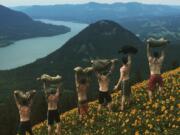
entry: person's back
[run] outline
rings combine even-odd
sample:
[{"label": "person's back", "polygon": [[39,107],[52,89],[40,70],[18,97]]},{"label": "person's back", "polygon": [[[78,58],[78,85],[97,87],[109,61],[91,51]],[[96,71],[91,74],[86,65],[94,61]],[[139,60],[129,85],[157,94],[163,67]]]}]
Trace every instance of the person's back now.
[{"label": "person's back", "polygon": [[120,73],[123,74],[122,79],[122,81],[129,80],[130,69],[130,65],[128,64],[124,65],[120,68]]},{"label": "person's back", "polygon": [[75,75],[75,79],[76,87],[78,102],[78,107],[79,117],[81,121],[83,117],[84,118],[86,118],[82,116],[89,114],[88,113],[88,102],[87,93],[89,89],[90,83],[90,79],[88,75],[82,74],[78,74],[76,71]]},{"label": "person's back", "polygon": [[151,58],[153,57],[149,58],[149,62],[150,72],[151,75],[157,74],[161,74],[161,71],[163,60],[162,58]]},{"label": "person's back", "polygon": [[99,84],[99,90],[103,92],[107,92],[109,88],[109,85],[110,81],[109,77],[105,75],[101,75],[98,80]]},{"label": "person's back", "polygon": [[33,99],[32,99],[34,96],[36,92],[35,90],[34,90],[27,93],[31,96],[28,96],[32,98],[28,99],[26,96],[26,98],[22,98],[21,96],[21,102],[19,102],[19,100],[17,96],[19,92],[20,91],[14,91],[14,96],[16,104],[18,108],[20,117],[19,132],[20,135],[25,135],[27,131],[28,132],[29,132],[30,135],[33,135],[31,123],[30,118],[31,108]]},{"label": "person's back", "polygon": [[31,120],[30,119],[30,113],[31,111],[29,106],[21,106],[19,107],[20,121],[22,122]]},{"label": "person's back", "polygon": [[97,80],[98,78],[99,90],[99,95],[98,99],[99,101],[99,105],[98,110],[100,111],[102,107],[103,106],[107,106],[110,112],[111,110],[111,102],[112,100],[111,95],[109,91],[110,79],[110,75],[111,75],[113,70],[114,70],[115,65],[115,61],[113,59],[111,62],[111,66],[109,70],[110,71],[101,71],[101,73],[97,72],[96,71]]},{"label": "person's back", "polygon": [[87,91],[89,88],[89,84],[87,83],[85,84],[79,84],[78,89],[77,87],[78,91],[77,89],[78,99],[80,101],[87,100]]},{"label": "person's back", "polygon": [[161,53],[160,57],[158,52],[154,52],[153,56],[150,51],[150,46],[151,45],[147,44],[147,55],[149,63],[150,75],[150,77],[148,83],[148,91],[149,99],[152,100],[152,93],[157,87],[159,91],[161,91],[163,84],[163,80],[161,76],[161,70],[165,55],[164,48],[163,49],[161,52]]},{"label": "person's back", "polygon": [[[44,93],[46,93],[48,108],[47,116],[48,126],[48,135],[52,135],[52,127],[54,124],[55,121],[56,123],[56,130],[57,134],[61,134],[61,130],[60,119],[59,114],[58,105],[60,94],[60,88],[61,84],[59,83],[60,84],[56,84],[55,88],[54,85],[51,85],[47,84],[50,86],[46,86],[46,82],[44,82],[43,85],[44,90],[47,91]],[[56,88],[56,92],[55,90]]]},{"label": "person's back", "polygon": [[58,96],[55,94],[50,94],[48,97],[48,110],[57,110],[58,108]]},{"label": "person's back", "polygon": [[122,94],[121,102],[121,106],[120,110],[123,111],[124,109],[126,96],[128,99],[128,103],[130,104],[131,97],[131,93],[130,78],[131,62],[132,61],[131,58],[131,54],[128,54],[128,57],[122,57],[122,62],[123,64],[121,68],[120,69],[120,76],[118,82],[115,87],[114,89],[117,90],[119,87],[121,83],[121,96]]}]

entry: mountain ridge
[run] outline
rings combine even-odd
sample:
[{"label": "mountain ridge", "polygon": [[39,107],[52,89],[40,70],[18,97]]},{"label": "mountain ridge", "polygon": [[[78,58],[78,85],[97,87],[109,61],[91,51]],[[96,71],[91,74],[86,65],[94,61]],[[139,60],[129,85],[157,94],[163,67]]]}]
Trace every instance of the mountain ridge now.
[{"label": "mountain ridge", "polygon": [[55,20],[59,20],[88,23],[93,23],[97,21],[105,19],[115,21],[127,29],[131,31],[137,35],[141,35],[138,37],[143,41],[150,36],[165,37],[173,41],[174,42],[178,42],[180,37],[179,32],[180,34],[180,26],[178,22],[180,21],[180,6],[176,6],[155,4],[145,4],[133,2],[131,3],[114,3],[110,4],[106,3],[96,3],[92,2],[94,3],[76,4],[58,5],[34,6],[19,8],[14,8],[24,12],[28,14],[34,18],[46,18]]},{"label": "mountain ridge", "polygon": [[[83,22],[90,23],[98,21],[97,19],[101,20],[104,19],[115,20],[113,21],[126,17],[137,17],[144,16],[142,17],[153,16],[161,16],[178,14],[180,11],[180,6],[157,5],[149,4],[135,3],[137,2],[127,3],[115,3],[109,4],[105,3],[101,3],[89,2],[91,3],[79,4],[69,4],[53,5],[37,6],[39,5],[20,8],[16,7],[14,9],[23,11],[24,12],[30,15],[31,17],[36,18],[43,18],[64,20],[69,21],[69,20],[74,21],[78,21]],[[58,14],[51,12],[55,10]],[[73,17],[71,13],[73,12],[73,13],[76,17]],[[87,19],[85,15],[87,15],[89,19]],[[49,11],[49,13],[47,12],[45,11]],[[63,15],[61,14],[63,11]],[[93,13],[96,12],[96,14]]]}]

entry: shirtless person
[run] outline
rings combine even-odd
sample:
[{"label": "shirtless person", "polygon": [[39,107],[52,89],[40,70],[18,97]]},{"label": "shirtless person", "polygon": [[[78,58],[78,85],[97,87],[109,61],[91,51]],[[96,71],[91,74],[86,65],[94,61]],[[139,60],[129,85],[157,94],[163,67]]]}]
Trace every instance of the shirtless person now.
[{"label": "shirtless person", "polygon": [[[14,91],[14,95],[15,101],[19,111],[20,118],[19,131],[19,135],[25,135],[27,131],[30,135],[33,135],[32,128],[30,120],[30,114],[31,112],[32,100],[33,102],[32,97],[29,102],[27,99],[23,99],[21,105],[19,102],[16,95],[17,95],[19,91]],[[36,93],[36,91],[34,90],[31,92]]]},{"label": "shirtless person", "polygon": [[110,76],[111,75],[113,70],[114,70],[115,65],[115,61],[113,60],[112,59],[112,64],[110,69],[107,73],[107,71],[101,72],[103,73],[96,72],[97,80],[98,78],[99,88],[99,104],[98,111],[100,111],[101,110],[103,105],[106,103],[109,110],[110,112],[111,110],[111,103],[112,99],[110,94],[109,92]]},{"label": "shirtless person", "polygon": [[150,76],[148,84],[148,91],[149,99],[152,100],[152,92],[155,90],[156,86],[159,87],[159,93],[162,89],[163,84],[163,80],[161,76],[161,72],[162,64],[164,60],[165,55],[164,48],[163,49],[161,52],[161,54],[160,58],[158,52],[155,52],[152,57],[150,50],[150,46],[151,45],[147,44],[147,55],[149,63],[150,71]]},{"label": "shirtless person", "polygon": [[86,75],[84,75],[78,74],[76,71],[75,76],[76,87],[78,98],[78,105],[79,117],[81,121],[83,117],[83,116],[88,114],[88,103],[87,96],[87,92],[89,89],[90,84],[89,80],[90,81],[88,76]]},{"label": "shirtless person", "polygon": [[124,109],[126,97],[128,98],[128,104],[130,104],[131,98],[131,91],[130,78],[131,62],[131,56],[132,55],[128,54],[128,59],[127,57],[123,57],[122,60],[123,65],[120,69],[120,77],[117,84],[116,85],[114,89],[116,89],[114,90],[118,89],[119,85],[121,84],[122,93],[121,104],[120,110],[123,111]]},{"label": "shirtless person", "polygon": [[[60,83],[57,87],[56,91],[55,93],[51,92],[47,94],[46,93],[48,105],[47,119],[48,123],[48,135],[53,135],[52,131],[52,127],[54,124],[55,121],[56,123],[56,133],[59,135],[61,134],[61,128],[59,114],[58,109],[58,105],[60,93]],[[48,89],[45,82],[44,81],[44,86],[43,86],[45,91],[48,91]]]}]

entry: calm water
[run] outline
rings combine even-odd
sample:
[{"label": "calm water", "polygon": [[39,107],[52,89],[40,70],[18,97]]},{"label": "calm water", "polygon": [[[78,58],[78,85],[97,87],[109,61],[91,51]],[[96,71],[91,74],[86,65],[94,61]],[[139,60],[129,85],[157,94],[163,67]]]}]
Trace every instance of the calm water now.
[{"label": "calm water", "polygon": [[88,26],[87,24],[77,23],[70,22],[58,21],[49,20],[41,19],[40,21],[47,23],[59,25],[63,25],[67,26],[71,28],[71,32],[69,32],[65,34],[54,36],[48,37],[44,37],[34,38],[23,40],[18,41],[11,45],[3,48],[0,48],[0,70],[11,69],[33,62],[37,59],[40,58],[44,57],[51,53],[59,48],[72,37],[79,33],[81,30]]}]

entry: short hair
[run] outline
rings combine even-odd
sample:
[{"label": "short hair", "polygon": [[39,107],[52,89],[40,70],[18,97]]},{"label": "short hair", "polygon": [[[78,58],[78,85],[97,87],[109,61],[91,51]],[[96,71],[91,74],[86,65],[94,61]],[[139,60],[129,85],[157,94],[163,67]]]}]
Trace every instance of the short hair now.
[{"label": "short hair", "polygon": [[87,83],[87,79],[85,78],[81,78],[83,79],[80,79],[79,83],[82,84],[86,84]]},{"label": "short hair", "polygon": [[122,62],[123,64],[127,64],[128,60],[129,59],[125,56],[122,57]]},{"label": "short hair", "polygon": [[28,100],[26,99],[22,99],[22,105],[24,106],[28,106]]},{"label": "short hair", "polygon": [[104,76],[105,76],[109,73],[108,70],[103,70],[103,72],[102,70],[100,74]]},{"label": "short hair", "polygon": [[159,53],[157,51],[153,53],[153,55],[156,59],[157,58],[159,57]]}]

